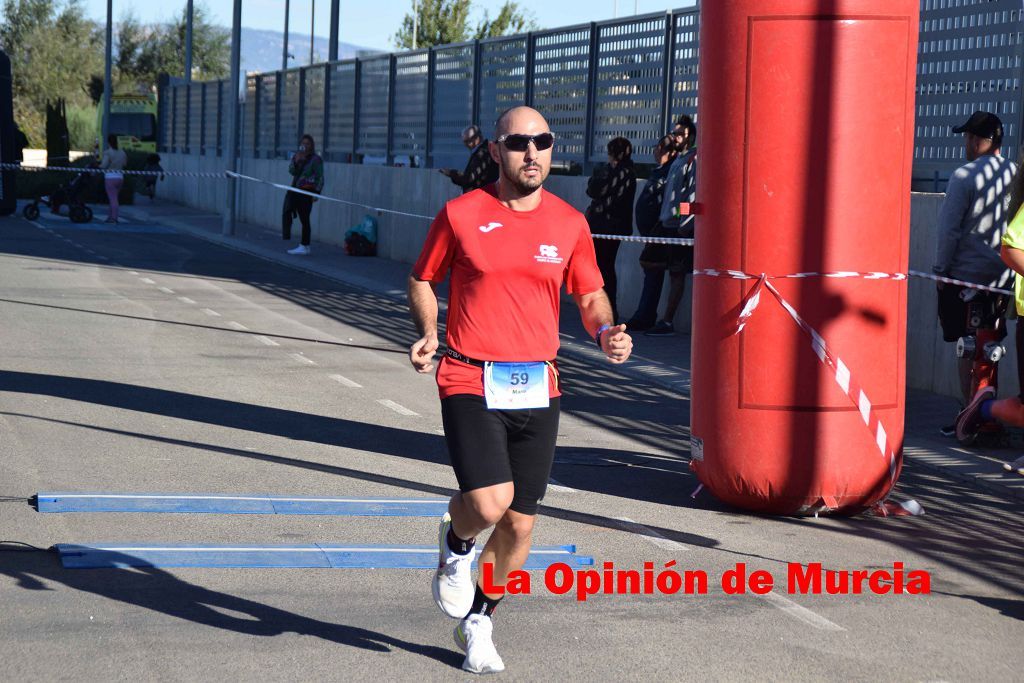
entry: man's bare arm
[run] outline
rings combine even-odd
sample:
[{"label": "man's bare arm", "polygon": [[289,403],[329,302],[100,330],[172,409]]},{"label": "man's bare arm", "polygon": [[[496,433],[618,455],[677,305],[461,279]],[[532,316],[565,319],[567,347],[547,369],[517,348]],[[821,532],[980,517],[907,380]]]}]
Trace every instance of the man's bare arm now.
[{"label": "man's bare arm", "polygon": [[601,334],[600,343],[601,349],[612,362],[617,364],[625,362],[631,353],[632,347],[631,337],[626,332],[626,325],[614,325],[611,304],[603,288],[584,295],[574,294],[574,299],[579,308],[584,326],[591,337],[596,337],[598,331],[603,327],[608,326]]},{"label": "man's bare arm", "polygon": [[433,369],[433,357],[439,346],[437,331],[438,304],[434,285],[427,281],[420,280],[410,275],[408,282],[408,299],[411,315],[421,337],[410,347],[410,360],[414,368],[421,373],[430,373]]}]

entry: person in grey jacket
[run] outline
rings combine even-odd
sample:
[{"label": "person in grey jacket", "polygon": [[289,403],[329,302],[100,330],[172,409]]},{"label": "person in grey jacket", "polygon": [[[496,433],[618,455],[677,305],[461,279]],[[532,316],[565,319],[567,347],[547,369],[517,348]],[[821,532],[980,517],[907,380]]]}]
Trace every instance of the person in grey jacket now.
[{"label": "person in grey jacket", "polygon": [[[1000,155],[1004,127],[999,117],[989,112],[977,111],[963,125],[953,128],[953,133],[963,133],[967,163],[956,170],[950,178],[944,200],[939,213],[936,256],[933,270],[935,274],[978,284],[1004,288],[1012,284],[1012,274],[1000,257],[1000,244],[1007,225],[1007,204],[1012,181],[1017,169],[1015,163]],[[967,290],[975,297],[993,297],[997,295],[938,282],[938,314],[945,342],[955,342],[967,333],[967,304],[963,295]],[[970,400],[972,359],[960,359],[960,380],[965,402]],[[949,435],[956,432],[950,427],[943,427],[943,433]]]}]

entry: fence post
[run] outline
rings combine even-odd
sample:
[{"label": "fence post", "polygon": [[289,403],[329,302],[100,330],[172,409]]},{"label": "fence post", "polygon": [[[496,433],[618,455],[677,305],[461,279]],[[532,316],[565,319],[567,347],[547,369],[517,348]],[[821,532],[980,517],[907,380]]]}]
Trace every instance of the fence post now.
[{"label": "fence post", "polygon": [[532,31],[527,34],[526,47],[525,77],[524,90],[525,100],[524,104],[532,108],[534,97],[534,61],[535,43],[536,37]]},{"label": "fence post", "polygon": [[205,154],[206,132],[206,127],[205,123],[207,119],[207,82],[203,81],[200,87],[201,96],[200,109],[200,131],[199,152],[201,155]]},{"label": "fence post", "polygon": [[482,128],[480,119],[481,91],[482,84],[481,69],[482,62],[481,47],[481,43],[478,38],[474,43],[472,94],[471,123]]},{"label": "fence post", "polygon": [[185,106],[184,135],[185,153],[190,154],[191,152],[190,141],[191,123],[190,118],[191,108],[192,90],[193,86],[192,83],[188,83],[184,86],[186,91]]},{"label": "fence post", "polygon": [[666,25],[664,43],[662,101],[661,124],[658,139],[669,131],[671,127],[672,111],[671,113],[674,69],[675,43],[675,15],[669,10],[666,14]]},{"label": "fence post", "polygon": [[323,105],[323,109],[321,113],[323,121],[323,132],[321,144],[321,151],[324,158],[330,160],[331,158],[328,152],[328,146],[330,143],[330,116],[331,76],[333,68],[333,62],[324,65]]},{"label": "fence post", "polygon": [[427,168],[433,168],[433,133],[434,111],[434,85],[436,64],[434,47],[428,48],[428,79],[427,102],[427,120],[425,157],[424,161]]},{"label": "fence post", "polygon": [[284,91],[284,71],[278,71],[275,80],[275,91],[274,110],[275,108],[273,143],[271,154],[268,158],[277,158],[279,152],[280,146],[281,114],[281,102]]},{"label": "fence post", "polygon": [[297,125],[298,130],[294,138],[297,140],[306,132],[305,117],[306,77],[307,69],[312,67],[300,68],[299,77],[299,87]]},{"label": "fence post", "polygon": [[390,166],[394,163],[393,151],[394,119],[395,87],[397,64],[397,58],[395,53],[390,53],[389,59],[388,94],[387,117],[387,127],[385,151],[386,164]]},{"label": "fence post", "polygon": [[596,104],[596,92],[599,38],[599,26],[594,22],[590,23],[590,45],[589,49],[587,91],[585,118],[585,125],[583,157],[583,175],[589,175],[592,167],[591,161],[591,153],[595,134]]},{"label": "fence post", "polygon": [[354,75],[354,89],[353,102],[354,106],[353,113],[353,134],[352,157],[352,162],[355,163],[358,156],[359,142],[360,138],[359,133],[360,123],[362,60],[356,57]]}]

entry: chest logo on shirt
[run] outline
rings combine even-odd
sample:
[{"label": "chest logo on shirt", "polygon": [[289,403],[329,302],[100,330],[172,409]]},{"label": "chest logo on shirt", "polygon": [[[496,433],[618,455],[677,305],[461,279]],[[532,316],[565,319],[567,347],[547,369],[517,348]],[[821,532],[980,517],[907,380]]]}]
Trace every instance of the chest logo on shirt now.
[{"label": "chest logo on shirt", "polygon": [[558,248],[554,245],[539,245],[538,254],[534,256],[535,260],[542,263],[561,264],[564,259],[558,255]]},{"label": "chest logo on shirt", "polygon": [[490,222],[486,225],[479,226],[479,230],[484,233],[487,233],[495,229],[503,226],[503,224],[496,222]]}]

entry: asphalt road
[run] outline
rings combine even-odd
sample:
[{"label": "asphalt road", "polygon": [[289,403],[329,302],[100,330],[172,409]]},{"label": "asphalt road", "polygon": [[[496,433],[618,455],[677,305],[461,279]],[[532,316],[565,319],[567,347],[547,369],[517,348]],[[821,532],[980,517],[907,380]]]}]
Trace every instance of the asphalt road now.
[{"label": "asphalt road", "polygon": [[[422,518],[358,518],[245,515],[39,514],[24,503],[37,490],[161,491],[386,497],[448,494],[451,488],[434,379],[414,374],[404,354],[414,332],[403,307],[392,299],[213,245],[156,225],[77,226],[43,217],[36,225],[14,217],[0,219],[0,539],[39,546],[94,541],[229,543],[432,543],[437,522]],[[644,562],[706,572],[711,587],[704,595],[596,595],[585,602],[548,592],[536,572],[531,596],[509,596],[498,609],[494,637],[512,680],[1019,680],[1024,657],[1023,505],[909,463],[896,493],[921,502],[925,517],[804,519],[757,517],[719,505],[708,493],[692,499],[697,482],[686,466],[688,397],[620,375],[589,361],[566,359],[562,365],[566,394],[553,479],[535,535],[537,544],[575,543],[582,553],[621,569],[640,569]],[[450,634],[455,622],[440,615],[429,596],[430,571],[329,569],[63,569],[53,552],[19,552],[8,544],[0,552],[0,680],[429,680],[465,678]],[[890,568],[897,562],[931,576],[929,595],[791,595],[786,589],[787,566],[817,562],[837,571]],[[773,574],[777,587],[770,596],[726,595],[718,579],[738,563]]]}]

